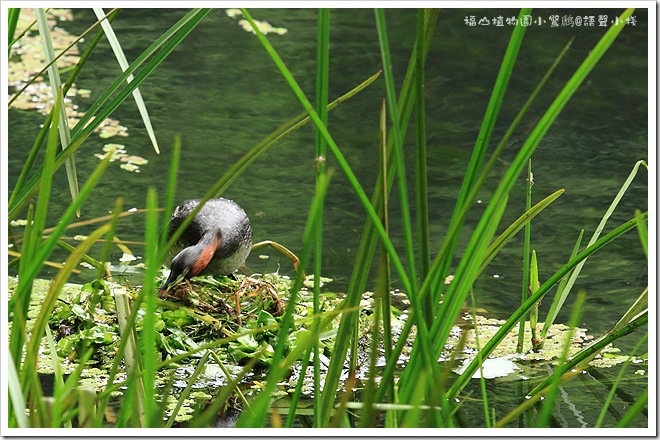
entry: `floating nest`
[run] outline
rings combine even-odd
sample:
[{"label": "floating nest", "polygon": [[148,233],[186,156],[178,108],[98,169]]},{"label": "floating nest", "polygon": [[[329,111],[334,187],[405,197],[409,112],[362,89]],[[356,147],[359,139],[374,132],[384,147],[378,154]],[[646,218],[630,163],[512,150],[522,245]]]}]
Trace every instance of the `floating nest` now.
[{"label": "floating nest", "polygon": [[178,284],[168,291],[160,291],[160,298],[175,302],[181,302],[188,307],[194,307],[200,312],[225,320],[232,320],[240,326],[247,320],[255,318],[262,309],[275,317],[280,316],[284,313],[284,303],[278,295],[274,284],[266,280],[253,277],[245,276],[239,280],[231,277],[214,278],[210,277],[196,277],[192,281],[186,280]]}]

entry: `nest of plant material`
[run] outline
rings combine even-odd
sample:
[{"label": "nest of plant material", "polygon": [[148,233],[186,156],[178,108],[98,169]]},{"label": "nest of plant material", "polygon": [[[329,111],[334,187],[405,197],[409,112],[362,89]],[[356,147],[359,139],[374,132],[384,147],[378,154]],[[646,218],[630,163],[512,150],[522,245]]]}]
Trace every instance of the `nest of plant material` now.
[{"label": "nest of plant material", "polygon": [[266,280],[245,276],[240,281],[228,277],[220,279],[208,277],[198,277],[191,280],[185,280],[167,291],[160,291],[160,298],[177,302],[181,301],[188,307],[194,307],[200,312],[212,315],[217,315],[234,320],[240,326],[246,320],[254,317],[263,309],[275,317],[282,315],[284,311],[284,303],[277,294],[275,286]]}]

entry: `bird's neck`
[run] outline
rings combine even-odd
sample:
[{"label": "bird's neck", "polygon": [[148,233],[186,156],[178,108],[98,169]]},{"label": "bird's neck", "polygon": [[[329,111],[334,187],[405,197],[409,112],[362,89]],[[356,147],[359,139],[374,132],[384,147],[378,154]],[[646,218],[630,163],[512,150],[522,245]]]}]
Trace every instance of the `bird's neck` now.
[{"label": "bird's neck", "polygon": [[219,238],[216,233],[206,232],[195,246],[198,250],[200,254],[193,265],[190,272],[190,276],[195,276],[200,274],[206,267],[212,259],[219,244]]}]

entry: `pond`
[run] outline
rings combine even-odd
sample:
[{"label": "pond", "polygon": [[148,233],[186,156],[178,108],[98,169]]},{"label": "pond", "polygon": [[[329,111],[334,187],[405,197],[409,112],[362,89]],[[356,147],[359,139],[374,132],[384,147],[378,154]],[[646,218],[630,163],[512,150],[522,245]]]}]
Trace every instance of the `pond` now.
[{"label": "pond", "polygon": [[[83,220],[108,214],[118,196],[123,198],[125,208],[144,208],[148,187],[155,187],[162,205],[173,138],[181,134],[183,149],[176,200],[201,197],[228,168],[266,136],[303,110],[256,38],[238,25],[238,18],[216,8],[140,87],[160,144],[161,155],[154,153],[136,107],[129,99],[112,116],[128,131],[128,137],[104,139],[93,134],[76,154],[79,179],[84,183],[107,143],[122,143],[128,154],[149,160],[132,173],[112,163],[95,194],[82,209]],[[533,156],[534,203],[562,187],[566,192],[532,222],[532,246],[538,255],[542,282],[567,261],[581,228],[587,241],[636,162],[648,158],[648,14],[642,9],[635,12],[636,23],[627,27],[562,112]],[[440,14],[425,73],[429,177],[429,211],[432,250],[441,246],[461,183],[511,32],[511,26],[469,26],[469,18],[513,17],[519,12],[513,9],[443,9]],[[298,253],[315,183],[314,129],[307,125],[271,149],[234,182],[224,195],[238,202],[250,216],[256,241],[273,239]],[[500,160],[509,163],[548,105],[606,30],[603,26],[552,25],[551,17],[619,16],[620,9],[535,9],[532,17],[542,20],[528,28],[493,137],[491,151],[540,79],[566,44],[574,38],[568,53],[511,139]],[[587,298],[581,325],[597,336],[611,328],[647,285],[648,265],[636,232],[631,232],[589,258],[573,290],[586,290]],[[386,90],[381,79],[329,113],[329,130],[368,194],[372,192],[378,170],[379,111]],[[337,98],[379,70],[381,62],[372,9],[333,9],[331,13],[330,100]],[[340,171],[332,179],[325,206],[323,275],[332,278],[331,289],[343,292],[351,275],[366,214]],[[312,9],[257,9],[252,15],[288,32],[268,37],[308,97],[315,95],[316,11]],[[504,318],[520,303],[522,268],[522,233],[497,256],[475,284],[475,301],[493,317]],[[112,24],[130,62],[187,11],[174,9],[124,9]],[[105,40],[95,51],[76,82],[78,88],[91,90],[90,98],[75,97],[76,104],[85,110],[115,78],[119,69]],[[34,113],[9,110],[9,189],[14,185],[42,118]],[[395,79],[401,84],[414,42],[416,14],[414,10],[386,10]],[[647,173],[643,168],[611,218],[605,232],[634,217],[634,209],[648,210]],[[294,273],[290,263],[275,252],[260,250],[246,261],[251,271]],[[55,176],[48,226],[55,223],[70,200],[63,170]],[[520,176],[511,197],[499,233],[524,211],[526,176]],[[116,236],[130,243],[144,241],[144,217],[136,214],[122,220]],[[468,220],[468,232],[474,227],[502,174],[497,164]],[[90,9],[74,9],[73,20],[57,24],[76,35],[96,20]],[[394,245],[403,252],[398,203],[394,189],[391,216]],[[407,162],[412,176],[414,138],[411,128],[406,136]],[[140,273],[124,273],[128,283],[141,284]],[[86,282],[95,275],[90,269],[72,280]],[[128,245],[136,256],[143,255],[141,244]],[[460,240],[458,256],[467,243],[467,234]],[[117,249],[111,257],[117,265],[122,253]],[[328,156],[327,167],[337,168],[333,157]],[[570,307],[557,320],[565,323]],[[542,317],[550,300],[541,304]],[[44,269],[44,278],[54,274]]]}]

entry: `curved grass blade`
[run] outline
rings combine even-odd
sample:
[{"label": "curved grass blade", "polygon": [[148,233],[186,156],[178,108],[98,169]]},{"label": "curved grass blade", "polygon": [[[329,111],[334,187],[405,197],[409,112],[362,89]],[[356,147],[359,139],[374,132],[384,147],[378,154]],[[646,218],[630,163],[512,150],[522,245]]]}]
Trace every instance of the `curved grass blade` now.
[{"label": "curved grass blade", "polygon": [[[102,8],[92,8],[104,31],[107,37],[111,47],[123,72],[128,69],[128,64],[122,48],[109,21],[104,19],[105,14]],[[133,91],[133,96],[154,149],[158,155],[160,152],[157,141],[147,109],[139,89],[135,88]],[[126,80],[129,84],[133,79],[133,75],[129,75]]]},{"label": "curved grass blade", "polygon": [[[225,174],[219,179],[215,183],[201,198],[199,204],[181,224],[179,228],[174,232],[163,248],[160,258],[164,258],[167,251],[178,239],[188,225],[206,201],[213,197],[217,197],[221,196],[234,180],[248,168],[248,166],[286,136],[298,129],[310,121],[310,116],[304,117],[304,113],[287,122],[256,145],[229,168]],[[347,93],[338,98],[327,106],[329,111],[344,102],[363,90],[377,79],[381,72],[378,72]]]},{"label": "curved grass blade", "polygon": [[[160,267],[160,262],[158,250],[159,232],[157,205],[157,198],[155,189],[149,187],[146,200],[147,212],[145,219],[145,254],[147,268],[142,289],[145,295],[145,314],[143,320],[143,328],[140,334],[140,348],[142,352],[143,366],[143,380],[145,393],[144,401],[147,408],[156,408],[155,384],[157,368],[156,337],[156,287],[155,282],[157,273]],[[154,417],[159,416],[158,412],[148,410],[145,420],[147,427],[157,427],[161,423]]]}]

